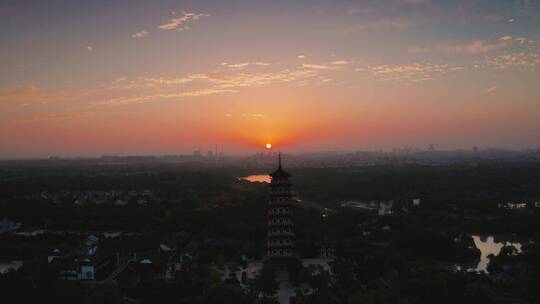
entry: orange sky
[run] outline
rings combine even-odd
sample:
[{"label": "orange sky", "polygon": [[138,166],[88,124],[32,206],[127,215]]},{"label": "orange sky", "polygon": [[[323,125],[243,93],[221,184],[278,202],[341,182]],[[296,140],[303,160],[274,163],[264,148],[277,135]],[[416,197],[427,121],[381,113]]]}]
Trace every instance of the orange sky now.
[{"label": "orange sky", "polygon": [[163,154],[190,153],[194,150],[213,150],[216,145],[225,153],[251,153],[264,150],[267,142],[282,151],[384,149],[407,146],[425,148],[432,144],[442,149],[469,148],[473,146],[519,149],[540,146],[539,74],[540,60],[540,5],[531,2],[479,1],[379,1],[297,1],[290,3],[239,1],[226,2],[206,1],[146,1],[112,2],[100,1],[46,4],[40,1],[0,5],[0,63],[3,68],[0,74],[0,158],[63,156],[97,156],[103,154]]}]

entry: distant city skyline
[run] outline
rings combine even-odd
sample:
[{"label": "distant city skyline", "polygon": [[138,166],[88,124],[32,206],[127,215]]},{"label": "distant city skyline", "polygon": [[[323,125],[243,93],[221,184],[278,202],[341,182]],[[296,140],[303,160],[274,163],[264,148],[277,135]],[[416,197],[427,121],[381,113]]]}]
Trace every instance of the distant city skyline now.
[{"label": "distant city skyline", "polygon": [[540,147],[540,70],[540,2],[522,0],[443,1],[439,0],[339,1],[141,1],[3,1],[0,5],[0,159],[91,156],[108,154],[129,155],[185,154],[195,150],[224,152],[230,154],[247,154],[265,150],[270,143],[273,151],[291,152],[340,150],[344,151],[390,149],[403,146],[442,149],[502,148],[521,149]]}]

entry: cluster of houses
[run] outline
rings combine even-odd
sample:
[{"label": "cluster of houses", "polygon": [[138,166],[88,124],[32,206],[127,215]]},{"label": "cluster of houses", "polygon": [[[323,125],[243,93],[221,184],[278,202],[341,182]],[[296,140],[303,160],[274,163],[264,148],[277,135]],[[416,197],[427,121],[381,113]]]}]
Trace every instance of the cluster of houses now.
[{"label": "cluster of houses", "polygon": [[[196,240],[190,241],[183,245],[181,250],[177,249],[177,242],[160,243],[157,247],[153,241],[150,245],[141,236],[133,235],[116,234],[112,237],[108,234],[91,234],[86,236],[77,244],[60,245],[54,248],[48,253],[47,260],[49,267],[57,272],[61,279],[76,281],[86,284],[98,283],[114,285],[123,288],[135,288],[140,282],[148,280],[173,280],[179,271],[189,271],[194,263],[204,262],[208,254],[233,250],[235,256],[243,252],[249,256],[256,251],[256,246],[253,242],[227,239],[218,239]],[[233,280],[242,287],[246,287],[257,278],[265,262],[241,255],[239,261],[232,263],[226,263],[222,266],[212,263],[225,282]],[[320,246],[320,258],[301,260],[306,265],[322,265],[327,269],[335,254],[333,246]]]},{"label": "cluster of houses", "polygon": [[534,208],[540,208],[540,201],[536,201],[534,202],[512,202],[500,203],[498,204],[498,208],[502,209],[513,210],[517,209]]},{"label": "cluster of houses", "polygon": [[[141,281],[150,279],[173,280],[178,271],[189,271],[194,259],[205,259],[205,255],[218,251],[224,251],[236,248],[240,251],[251,252],[256,250],[255,245],[247,242],[223,239],[212,239],[201,241],[191,241],[184,245],[181,250],[177,250],[177,242],[157,243],[149,241],[138,235],[129,234],[108,234],[104,233],[99,235],[90,234],[77,244],[60,245],[52,249],[47,256],[47,261],[50,267],[57,272],[61,279],[79,281],[85,283],[103,283],[116,285],[122,288],[132,288],[137,286]],[[250,273],[249,277],[253,277],[255,274]]]},{"label": "cluster of houses", "polygon": [[[136,236],[124,236],[116,234],[112,237],[105,234],[98,236],[92,234],[85,237],[78,245],[62,245],[51,250],[47,257],[47,261],[50,267],[56,271],[62,279],[89,282],[105,281],[111,283],[129,287],[133,287],[143,278],[160,276],[163,272],[161,268],[164,262],[170,261],[175,252],[174,246],[160,244],[157,249],[142,241]],[[159,261],[159,265],[155,265],[155,261]]]},{"label": "cluster of houses", "polygon": [[145,205],[154,202],[158,200],[152,190],[110,190],[106,191],[92,190],[87,191],[71,190],[64,190],[55,192],[44,191],[38,194],[31,195],[27,195],[27,199],[42,199],[50,201],[53,203],[73,203],[78,205],[89,204],[113,204],[123,206],[132,203],[140,205]]}]

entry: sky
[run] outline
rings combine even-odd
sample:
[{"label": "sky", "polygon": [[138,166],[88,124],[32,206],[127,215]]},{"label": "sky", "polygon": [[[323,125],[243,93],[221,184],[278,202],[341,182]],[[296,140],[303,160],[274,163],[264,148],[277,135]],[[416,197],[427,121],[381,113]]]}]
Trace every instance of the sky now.
[{"label": "sky", "polygon": [[194,150],[213,150],[215,146],[224,153],[250,153],[262,151],[269,142],[275,150],[290,152],[322,150],[369,150],[399,147],[426,148],[433,143],[437,149],[470,149],[474,146],[519,149],[540,147],[540,0],[469,0],[285,1],[127,0],[59,1],[1,0],[0,8],[0,158],[99,156],[103,154],[136,155],[190,153]]}]

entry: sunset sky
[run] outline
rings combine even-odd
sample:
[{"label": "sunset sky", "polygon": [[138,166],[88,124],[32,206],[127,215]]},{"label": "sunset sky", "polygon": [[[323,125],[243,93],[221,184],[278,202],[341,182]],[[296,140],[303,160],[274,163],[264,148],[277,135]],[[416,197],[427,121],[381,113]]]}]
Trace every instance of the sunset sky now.
[{"label": "sunset sky", "polygon": [[98,0],[86,1],[2,0],[0,7],[0,158],[63,156],[91,156],[105,154],[172,154],[217,148],[227,153],[250,153],[264,150],[268,142],[277,150],[292,152],[320,150],[373,150],[404,146],[424,148],[432,144],[441,149],[492,147],[519,149],[540,147],[540,1],[485,0],[439,1],[434,0],[320,1],[217,1],[194,0],[186,1]]}]

